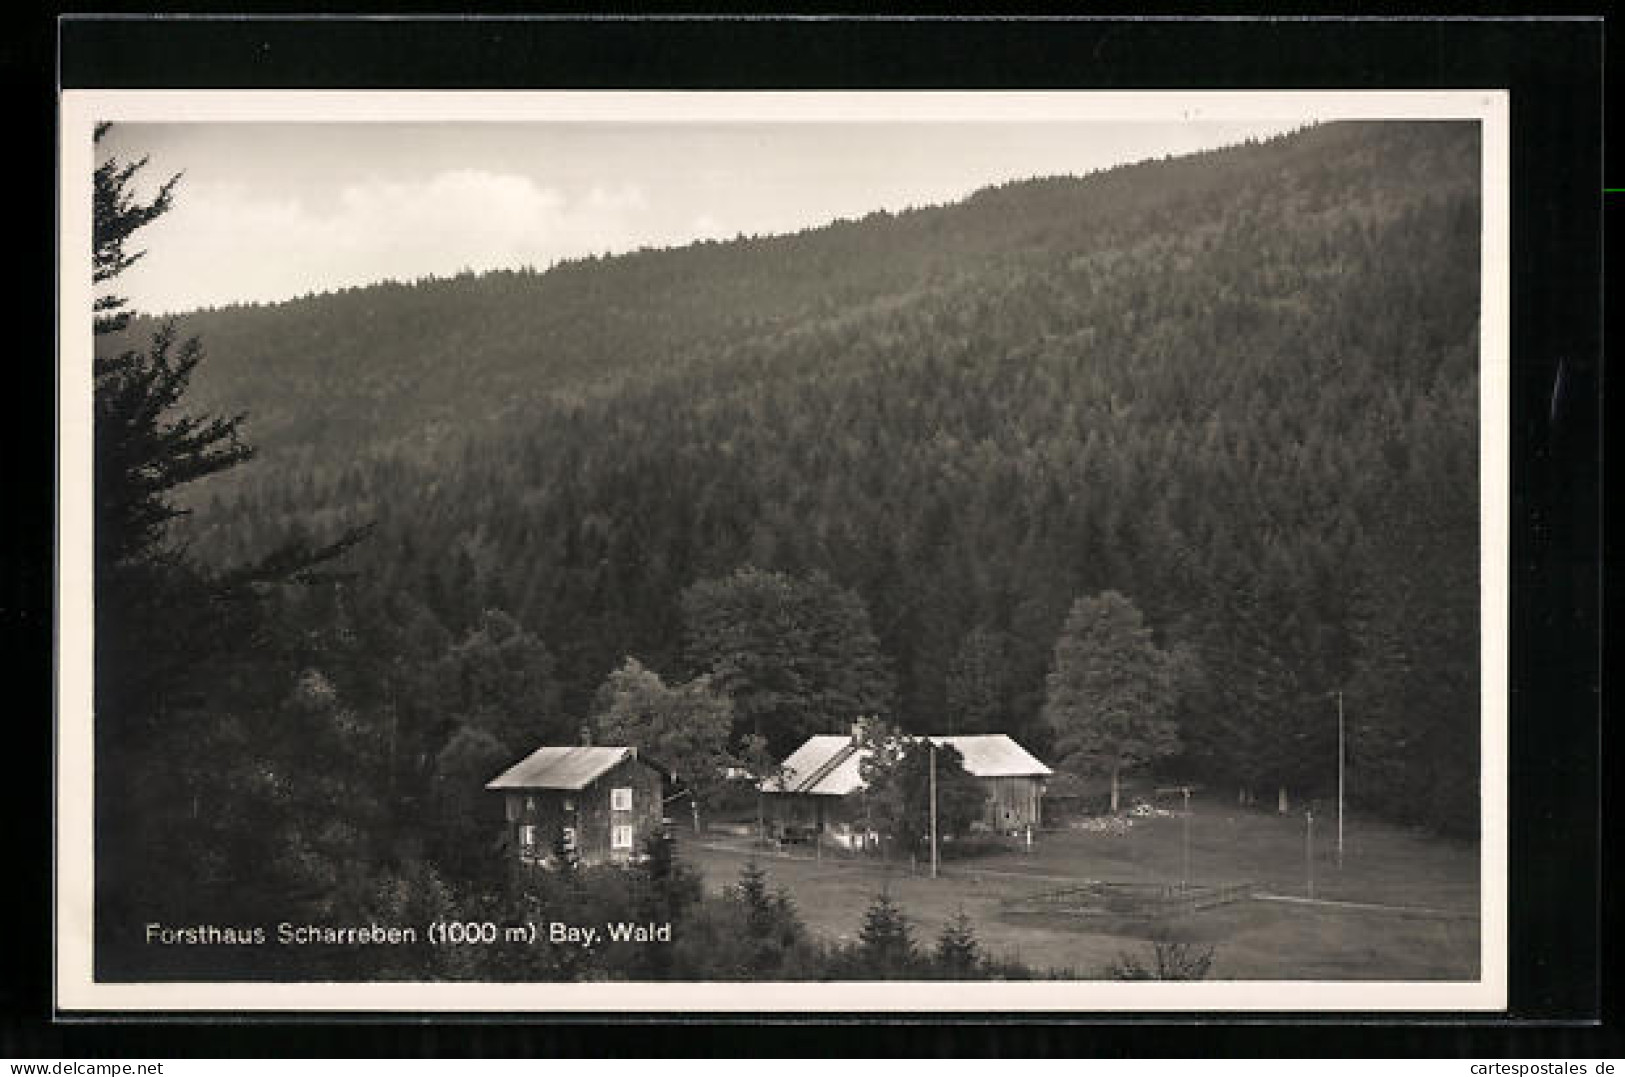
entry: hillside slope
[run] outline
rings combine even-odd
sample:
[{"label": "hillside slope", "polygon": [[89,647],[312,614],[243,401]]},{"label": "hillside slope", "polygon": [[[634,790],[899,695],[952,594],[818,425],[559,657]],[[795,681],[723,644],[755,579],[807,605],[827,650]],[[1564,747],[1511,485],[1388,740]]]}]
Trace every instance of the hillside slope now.
[{"label": "hillside slope", "polygon": [[381,526],[355,558],[357,617],[400,622],[430,619],[455,636],[498,607],[541,636],[554,655],[566,711],[579,712],[606,672],[628,653],[671,675],[684,675],[678,594],[692,582],[748,564],[800,574],[823,570],[863,597],[897,677],[896,716],[913,728],[1003,728],[1043,752],[1049,736],[1038,714],[1055,637],[1075,597],[1113,588],[1133,598],[1162,641],[1193,657],[1202,688],[1187,694],[1182,771],[1214,781],[1284,782],[1312,794],[1330,787],[1335,724],[1327,693],[1342,688],[1355,725],[1350,784],[1357,797],[1400,816],[1468,830],[1476,817],[1478,140],[1472,124],[1331,124],[1270,141],[1083,177],[1008,184],[951,206],[834,224],[816,231],[449,280],[369,287],[272,306],[202,312],[185,319],[210,352],[194,401],[216,411],[245,411],[261,457],[201,494],[191,536],[205,557],[241,559],[295,528],[325,533],[367,519]]}]

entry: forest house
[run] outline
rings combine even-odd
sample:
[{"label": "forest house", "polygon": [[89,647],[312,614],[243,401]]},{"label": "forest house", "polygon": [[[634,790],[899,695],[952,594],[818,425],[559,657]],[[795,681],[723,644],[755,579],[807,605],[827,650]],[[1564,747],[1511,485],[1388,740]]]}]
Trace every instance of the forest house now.
[{"label": "forest house", "polygon": [[[867,831],[859,792],[865,787],[860,767],[868,750],[861,748],[855,735],[813,735],[783,762],[779,776],[760,783],[771,821],[781,833],[811,831],[847,847],[865,844]],[[1006,734],[930,736],[935,745],[952,745],[962,756],[964,768],[984,789],[988,798],[979,828],[1002,833],[1018,832],[1041,825],[1044,782],[1053,772]]]},{"label": "forest house", "polygon": [[664,766],[630,747],[541,747],[485,785],[486,789],[503,793],[508,842],[521,862],[543,864],[553,856],[556,844],[562,838],[583,864],[630,859],[640,852],[648,835],[663,825],[664,786],[670,775]]}]

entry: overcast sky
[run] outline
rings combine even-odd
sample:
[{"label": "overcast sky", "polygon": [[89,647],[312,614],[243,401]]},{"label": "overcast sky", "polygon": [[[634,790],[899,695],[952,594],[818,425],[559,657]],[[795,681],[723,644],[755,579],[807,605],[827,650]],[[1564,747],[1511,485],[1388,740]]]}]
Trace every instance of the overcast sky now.
[{"label": "overcast sky", "polygon": [[1036,176],[1086,173],[1123,162],[1184,153],[1280,132],[1285,125],[1208,122],[1137,124],[1093,122],[999,123],[472,123],[439,125],[402,123],[131,123],[115,127],[99,146],[99,157],[151,157],[150,180],[184,172],[173,211],[136,235],[148,255],[115,286],[140,311],[161,313],[248,300],[269,301],[359,284],[519,266],[544,267],[564,258],[736,236],[788,232],[874,211],[955,201],[986,185]]}]

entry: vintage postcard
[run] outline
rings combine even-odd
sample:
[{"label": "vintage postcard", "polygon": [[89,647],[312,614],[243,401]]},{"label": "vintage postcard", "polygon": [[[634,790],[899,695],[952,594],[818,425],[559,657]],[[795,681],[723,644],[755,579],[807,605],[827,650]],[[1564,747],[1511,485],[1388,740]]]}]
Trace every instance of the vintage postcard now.
[{"label": "vintage postcard", "polygon": [[1499,1011],[1507,991],[1508,102],[1502,92],[1192,93],[64,92],[61,97],[59,626],[56,1001],[61,1012]]}]

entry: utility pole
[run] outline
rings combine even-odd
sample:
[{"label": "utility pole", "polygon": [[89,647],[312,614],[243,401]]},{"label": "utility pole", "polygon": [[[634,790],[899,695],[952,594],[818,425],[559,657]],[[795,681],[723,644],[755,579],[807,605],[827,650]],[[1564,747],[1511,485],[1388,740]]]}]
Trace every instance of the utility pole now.
[{"label": "utility pole", "polygon": [[1312,809],[1306,809],[1306,857],[1307,879],[1307,893],[1309,898],[1314,898],[1315,894],[1313,843],[1313,814]]},{"label": "utility pole", "polygon": [[1181,886],[1182,891],[1188,888],[1190,853],[1190,788],[1186,786],[1181,788],[1184,804]]},{"label": "utility pole", "polygon": [[1336,691],[1338,712],[1338,799],[1337,822],[1336,862],[1339,870],[1343,867],[1344,844],[1345,761],[1345,732],[1343,697],[1343,693],[1340,689]]},{"label": "utility pole", "polygon": [[930,834],[931,856],[931,878],[938,878],[937,795],[936,784],[936,746],[934,741],[928,739],[930,758],[929,784],[930,792]]}]

